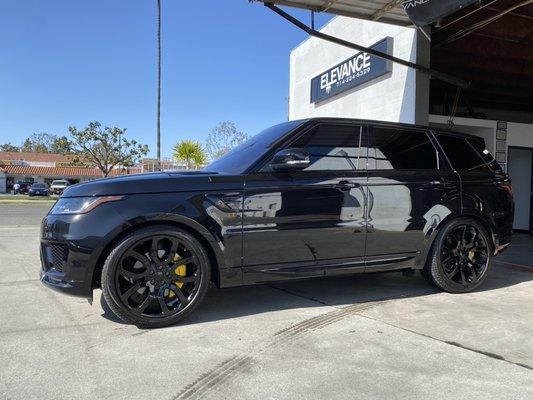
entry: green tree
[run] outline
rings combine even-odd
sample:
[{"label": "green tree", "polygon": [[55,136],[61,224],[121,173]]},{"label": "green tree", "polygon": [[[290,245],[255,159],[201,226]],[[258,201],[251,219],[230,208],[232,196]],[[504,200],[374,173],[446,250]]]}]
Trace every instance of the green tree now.
[{"label": "green tree", "polygon": [[11,144],[12,143],[8,143],[6,144],[0,145],[0,151],[5,152],[19,152],[20,150],[20,148]]},{"label": "green tree", "polygon": [[202,147],[199,142],[194,141],[190,140],[184,140],[174,145],[174,151],[173,156],[176,161],[182,162],[186,163],[187,169],[198,168],[202,167],[205,163],[207,158],[205,153]]},{"label": "green tree", "polygon": [[54,143],[57,139],[57,136],[49,133],[42,132],[40,133],[35,133],[25,140],[21,148],[22,152],[28,152],[49,153]]},{"label": "green tree", "polygon": [[60,136],[62,137],[56,137],[56,138],[52,144],[50,150],[51,153],[67,154],[72,153],[73,147],[73,145],[71,141],[65,136]]},{"label": "green tree", "polygon": [[69,126],[69,131],[72,137],[72,149],[78,156],[82,160],[100,169],[104,177],[107,177],[112,170],[118,166],[131,166],[148,153],[148,146],[139,144],[134,140],[128,140],[124,137],[126,129],[114,127],[103,127],[99,122],[95,121],[90,123],[83,130],[79,130],[74,126]]},{"label": "green tree", "polygon": [[221,123],[213,129],[206,139],[206,149],[210,159],[212,160],[216,160],[241,143],[247,140],[250,136],[244,132],[238,131],[234,123],[226,121]]}]

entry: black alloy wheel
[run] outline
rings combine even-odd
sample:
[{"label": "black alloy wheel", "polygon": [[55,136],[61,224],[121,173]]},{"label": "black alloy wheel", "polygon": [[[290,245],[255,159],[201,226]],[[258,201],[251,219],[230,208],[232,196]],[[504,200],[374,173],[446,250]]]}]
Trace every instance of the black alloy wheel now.
[{"label": "black alloy wheel", "polygon": [[489,270],[492,252],[492,248],[488,233],[477,221],[466,219],[457,219],[450,222],[443,228],[436,239],[423,272],[424,277],[444,290],[453,293],[462,293],[472,291],[485,280]]},{"label": "black alloy wheel", "polygon": [[476,283],[478,279],[482,278],[488,266],[488,245],[485,240],[476,227],[464,224],[456,227],[446,235],[441,251],[441,261],[446,277],[452,281],[465,286],[471,285]]},{"label": "black alloy wheel", "polygon": [[124,321],[146,327],[159,327],[171,325],[182,319],[192,311],[205,295],[209,281],[210,270],[209,261],[205,251],[199,242],[188,233],[175,228],[158,226],[145,228],[135,232],[120,243],[111,253],[106,261],[102,275],[102,287],[105,299],[113,312]]}]

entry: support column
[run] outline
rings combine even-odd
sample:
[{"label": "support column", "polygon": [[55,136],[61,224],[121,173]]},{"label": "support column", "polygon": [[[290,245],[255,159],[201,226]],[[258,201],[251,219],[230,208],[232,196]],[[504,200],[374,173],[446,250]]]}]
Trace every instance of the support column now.
[{"label": "support column", "polygon": [[[429,105],[430,99],[429,95],[430,87],[430,79],[429,75],[416,70],[415,113],[415,123],[421,125],[428,125],[429,121]],[[430,42],[431,32],[429,27],[422,28],[418,28],[416,35],[416,63],[429,68],[430,64],[431,40]]]}]

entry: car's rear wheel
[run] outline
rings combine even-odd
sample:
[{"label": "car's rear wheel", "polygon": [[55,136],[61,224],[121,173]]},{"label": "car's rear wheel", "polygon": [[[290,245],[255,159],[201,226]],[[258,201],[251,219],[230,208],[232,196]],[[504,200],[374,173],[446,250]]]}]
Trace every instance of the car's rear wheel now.
[{"label": "car's rear wheel", "polygon": [[426,279],[445,291],[453,293],[465,293],[473,290],[483,283],[490,269],[492,254],[492,247],[489,234],[483,226],[473,219],[462,218],[448,222],[440,231],[432,247],[425,267],[422,272]]},{"label": "car's rear wheel", "polygon": [[196,238],[187,232],[169,225],[159,225],[140,229],[125,237],[112,251],[105,262],[102,273],[102,288],[104,297],[110,308],[117,316],[125,322],[148,328],[162,327],[174,324],[186,317],[196,308],[206,294],[210,279],[210,264],[206,251]]}]

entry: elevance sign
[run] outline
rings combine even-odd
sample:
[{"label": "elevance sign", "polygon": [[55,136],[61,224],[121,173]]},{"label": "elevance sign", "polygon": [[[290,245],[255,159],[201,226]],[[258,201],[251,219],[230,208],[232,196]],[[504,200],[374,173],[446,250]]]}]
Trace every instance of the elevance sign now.
[{"label": "elevance sign", "polygon": [[[392,62],[364,52],[361,52],[322,73],[311,80],[311,102],[316,103],[324,100],[358,86],[376,79],[392,71]],[[387,54],[392,55],[393,49],[393,37],[387,37],[371,47],[371,48]]]}]

